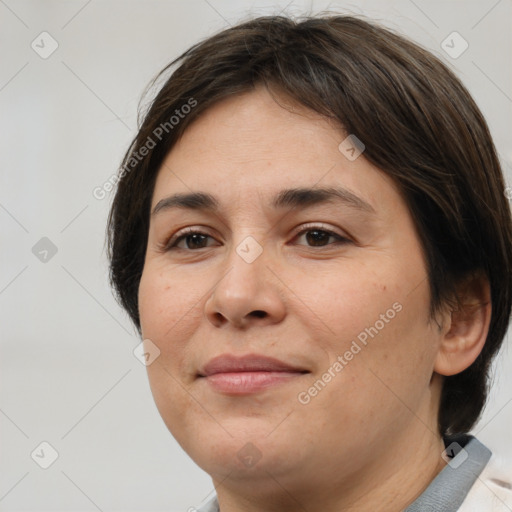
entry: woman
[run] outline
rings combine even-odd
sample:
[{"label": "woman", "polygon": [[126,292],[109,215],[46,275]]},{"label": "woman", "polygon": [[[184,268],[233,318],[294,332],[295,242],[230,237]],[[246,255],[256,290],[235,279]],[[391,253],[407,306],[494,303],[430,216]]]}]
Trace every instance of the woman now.
[{"label": "woman", "polygon": [[262,17],[228,29],[192,47],[167,68],[179,64],[154,99],[123,162],[109,223],[112,284],[144,341],[149,381],[156,404],[169,430],[192,459],[212,477],[217,494],[202,511],[423,511],[512,510],[512,481],[487,448],[469,433],[486,401],[488,367],[504,339],[511,311],[512,225],[502,173],[485,119],[460,81],[432,54],[389,30],[359,18],[329,15],[296,21],[283,17]]}]

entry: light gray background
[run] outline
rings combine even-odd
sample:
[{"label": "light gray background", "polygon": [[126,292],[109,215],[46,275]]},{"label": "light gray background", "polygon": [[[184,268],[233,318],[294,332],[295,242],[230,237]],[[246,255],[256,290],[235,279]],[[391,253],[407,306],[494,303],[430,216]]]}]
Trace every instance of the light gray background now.
[{"label": "light gray background", "polygon": [[[108,285],[103,233],[111,197],[97,201],[91,192],[111,177],[136,130],[137,103],[145,86],[163,66],[196,41],[251,14],[300,13],[325,9],[366,14],[412,37],[448,62],[469,88],[488,121],[511,184],[512,136],[512,0],[451,1],[279,2],[220,0],[159,1],[30,1],[0,0],[0,128],[0,212],[1,234],[0,289],[0,510],[5,511],[150,511],[184,511],[207,498],[212,490],[210,478],[193,464],[169,434],[154,405],[144,367],[131,353],[139,341],[127,318],[115,302]],[[475,433],[492,449],[512,458],[512,361],[509,344],[500,354],[490,402]],[[29,455],[45,440],[56,449],[60,457],[47,469],[40,468]],[[440,44],[453,31],[459,32],[470,46],[458,59],[450,58]],[[58,49],[44,60],[31,47],[32,40],[38,42],[45,30],[58,42]],[[42,237],[48,237],[59,251],[42,263],[31,250]]]}]

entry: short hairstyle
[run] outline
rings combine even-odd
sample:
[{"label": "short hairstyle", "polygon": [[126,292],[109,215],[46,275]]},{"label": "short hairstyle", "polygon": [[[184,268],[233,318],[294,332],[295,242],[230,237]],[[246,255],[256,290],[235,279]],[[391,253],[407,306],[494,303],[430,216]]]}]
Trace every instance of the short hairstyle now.
[{"label": "short hairstyle", "polygon": [[[347,134],[353,134],[365,144],[364,157],[393,179],[402,193],[418,233],[426,263],[430,298],[430,320],[445,306],[458,307],[462,305],[456,289],[465,279],[480,275],[490,283],[492,308],[490,327],[483,350],[472,365],[457,375],[444,377],[438,420],[439,431],[442,436],[470,431],[478,419],[487,399],[490,365],[506,334],[511,312],[511,290],[512,220],[499,160],[485,119],[467,90],[451,70],[433,54],[391,30],[359,17],[329,14],[293,20],[285,16],[266,16],[247,21],[222,31],[190,48],[161,71],[157,78],[165,82],[143,116],[138,132],[125,155],[118,176],[117,188],[108,220],[108,251],[111,283],[117,298],[141,334],[138,306],[138,292],[147,246],[151,201],[157,174],[167,154],[189,125],[211,106],[233,95],[249,92],[261,84],[342,125]],[[177,64],[169,79],[162,77]]]}]

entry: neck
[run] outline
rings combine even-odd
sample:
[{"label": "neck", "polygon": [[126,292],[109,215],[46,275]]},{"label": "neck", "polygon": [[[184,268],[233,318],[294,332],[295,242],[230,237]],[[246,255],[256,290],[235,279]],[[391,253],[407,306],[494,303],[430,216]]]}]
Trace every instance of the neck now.
[{"label": "neck", "polygon": [[352,472],[342,472],[340,465],[332,464],[328,472],[317,477],[315,467],[304,466],[301,480],[295,475],[291,478],[286,475],[272,474],[272,469],[264,470],[262,475],[250,481],[245,480],[243,484],[228,477],[223,482],[217,482],[214,477],[221,512],[293,512],[298,511],[317,512],[366,512],[370,510],[378,510],[382,512],[396,512],[401,511],[415,501],[424,491],[445,465],[441,455],[444,449],[444,444],[440,435],[434,433],[432,426],[427,427],[415,417],[411,422],[414,427],[400,436],[396,436],[384,446],[375,446],[375,456]]}]

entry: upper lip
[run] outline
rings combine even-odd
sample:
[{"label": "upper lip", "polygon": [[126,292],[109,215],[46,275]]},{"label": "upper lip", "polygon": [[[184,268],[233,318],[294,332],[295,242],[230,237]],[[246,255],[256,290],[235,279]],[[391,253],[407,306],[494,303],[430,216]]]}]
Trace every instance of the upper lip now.
[{"label": "upper lip", "polygon": [[236,356],[229,354],[225,354],[213,358],[200,370],[199,375],[204,377],[220,373],[253,372],[260,371],[266,371],[270,372],[274,371],[307,373],[307,371],[303,368],[286,363],[278,359],[258,354],[250,354],[242,356]]}]

